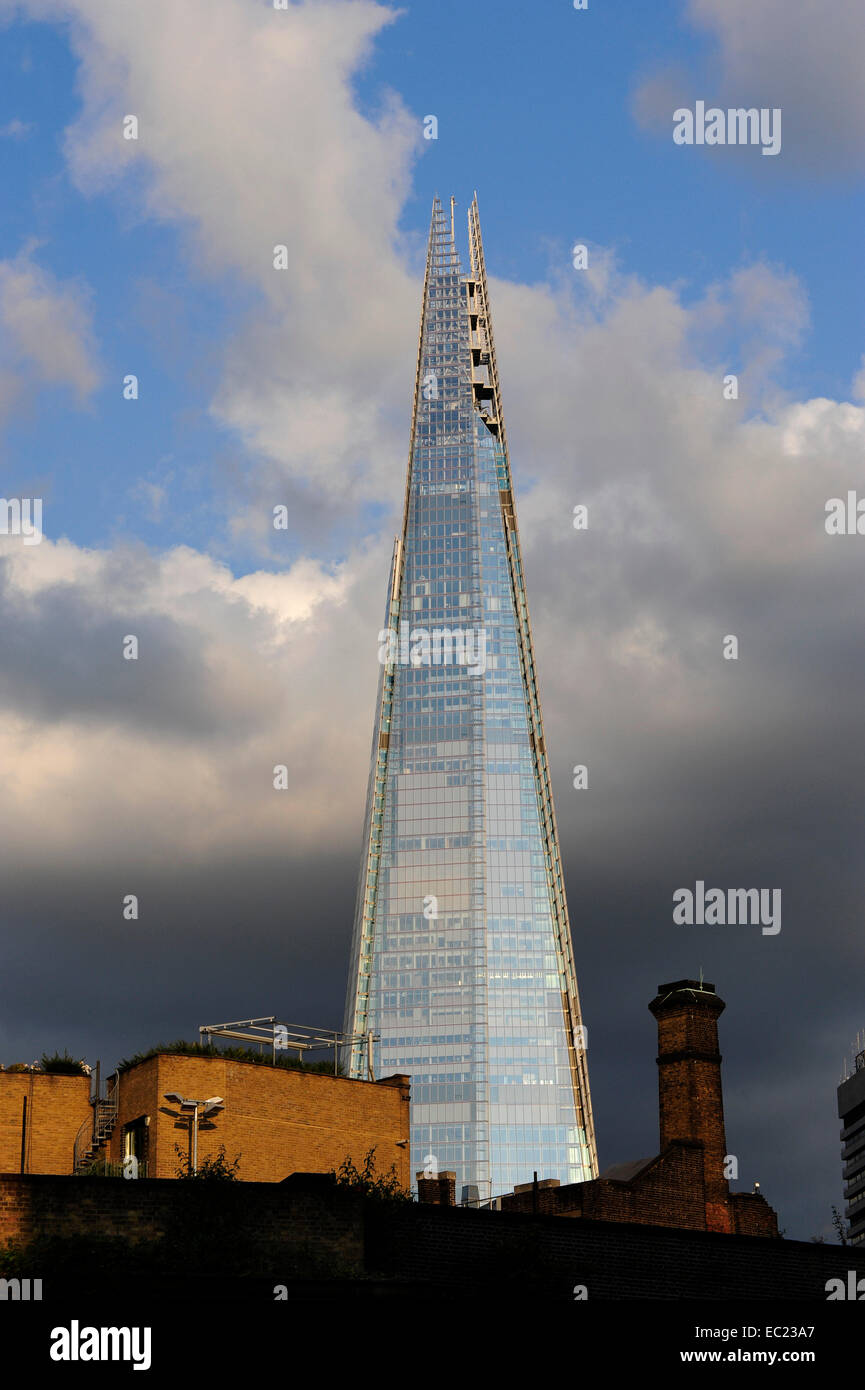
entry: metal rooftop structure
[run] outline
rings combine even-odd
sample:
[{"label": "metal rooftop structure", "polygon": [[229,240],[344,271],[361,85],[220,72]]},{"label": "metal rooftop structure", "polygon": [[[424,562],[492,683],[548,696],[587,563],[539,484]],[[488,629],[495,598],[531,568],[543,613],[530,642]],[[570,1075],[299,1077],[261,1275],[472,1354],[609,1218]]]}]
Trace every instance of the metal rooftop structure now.
[{"label": "metal rooftop structure", "polygon": [[332,1050],[334,1055],[334,1075],[339,1073],[339,1049],[346,1047],[359,1049],[366,1062],[366,1079],[374,1080],[374,1043],[378,1040],[375,1034],[347,1034],[336,1031],[283,1023],[273,1016],[199,1026],[199,1034],[210,1038],[229,1038],[259,1045],[259,1048],[270,1047],[274,1065],[279,1051],[296,1052],[300,1062],[308,1052]]}]

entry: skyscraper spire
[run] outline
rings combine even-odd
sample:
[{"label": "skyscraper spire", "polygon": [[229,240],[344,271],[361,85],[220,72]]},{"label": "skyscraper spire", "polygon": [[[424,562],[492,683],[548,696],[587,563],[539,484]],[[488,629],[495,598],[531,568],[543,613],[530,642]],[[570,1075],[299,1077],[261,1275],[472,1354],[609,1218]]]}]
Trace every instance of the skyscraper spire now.
[{"label": "skyscraper spire", "polygon": [[[412,1074],[412,1143],[416,1166],[457,1170],[459,1187],[483,1201],[538,1173],[570,1183],[595,1176],[597,1165],[582,1026],[524,586],[476,196],[469,210],[470,272],[463,274],[449,218],[437,196],[432,207],[402,532],[396,540],[379,655],[382,663],[345,1024],[347,1033],[377,1033],[376,1073],[400,1070]],[[363,1075],[362,1048],[350,1057],[352,1075]]]}]

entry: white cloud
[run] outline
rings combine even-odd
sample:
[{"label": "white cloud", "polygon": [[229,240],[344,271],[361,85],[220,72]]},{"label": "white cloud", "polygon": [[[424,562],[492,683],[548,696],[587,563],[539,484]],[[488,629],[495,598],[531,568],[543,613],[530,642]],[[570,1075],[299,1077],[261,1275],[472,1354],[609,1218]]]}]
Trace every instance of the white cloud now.
[{"label": "white cloud", "polygon": [[[380,495],[404,456],[404,425],[417,329],[417,287],[400,254],[397,221],[408,190],[412,157],[420,147],[420,124],[394,96],[385,97],[377,116],[361,115],[352,86],[376,36],[397,13],[370,0],[318,0],[281,10],[244,0],[116,0],[108,6],[101,0],[27,0],[24,9],[35,17],[70,16],[84,109],[66,134],[66,149],[72,174],[81,189],[92,193],[133,172],[124,196],[149,215],[182,228],[196,273],[238,281],[256,296],[254,316],[225,351],[225,372],[214,394],[212,412],[264,460],[265,486],[277,494],[280,479],[297,479],[341,504]],[[139,140],[122,139],[122,117],[138,115]],[[288,246],[289,269],[273,269],[273,246]]]},{"label": "white cloud", "polygon": [[24,122],[17,117],[12,119],[4,125],[0,127],[0,139],[22,139],[32,131],[34,127],[30,123]]},{"label": "white cloud", "polygon": [[[788,401],[759,386],[753,410],[723,399],[721,366],[695,364],[692,345],[705,309],[610,271],[603,301],[496,281],[492,288],[529,589],[551,749],[567,758],[578,698],[579,726],[592,734],[614,779],[625,756],[639,763],[685,732],[705,750],[723,733],[747,740],[765,691],[788,713],[787,738],[811,718],[815,664],[801,630],[818,612],[821,640],[843,651],[860,619],[847,600],[850,561],[823,531],[825,499],[855,485],[865,437],[865,409],[832,400]],[[3,684],[5,751],[33,770],[32,784],[15,777],[0,795],[0,819],[20,827],[20,852],[39,820],[41,853],[64,853],[72,817],[81,847],[129,836],[133,813],[127,790],[105,769],[120,766],[143,770],[134,810],[137,839],[155,854],[204,857],[256,849],[276,854],[289,824],[294,848],[312,850],[323,836],[352,852],[359,832],[377,675],[376,642],[388,569],[388,537],[332,566],[302,557],[281,574],[266,569],[244,576],[185,545],[155,556],[145,551],[85,551],[64,540],[24,549],[12,537],[3,544],[7,584],[0,612],[10,657]],[[805,320],[795,281],[763,267],[737,273],[713,292],[718,314],[761,333],[780,321],[778,342],[796,342]],[[719,676],[720,635],[740,629],[749,659],[735,701]],[[143,633],[140,664],[122,663],[119,638],[127,632]],[[269,781],[276,762],[290,767],[290,792],[274,793]],[[575,502],[589,504],[590,530],[576,534],[570,519]],[[14,625],[24,626],[19,646],[11,645]]]},{"label": "white cloud", "polygon": [[35,263],[28,249],[14,259],[0,262],[0,324],[4,345],[0,354],[0,374],[6,381],[5,395],[9,406],[19,392],[29,386],[43,383],[71,387],[81,401],[89,396],[98,385],[99,376],[87,288],[79,282],[63,281]]},{"label": "white cloud", "polygon": [[692,106],[697,97],[723,107],[782,108],[783,165],[804,168],[811,174],[859,172],[865,167],[865,84],[862,80],[862,55],[865,50],[865,9],[859,0],[835,0],[830,7],[818,0],[687,0],[686,13],[691,22],[714,37],[717,46],[710,56],[710,71],[704,79],[667,69],[650,75],[640,85],[634,97],[635,116],[643,124],[672,133],[672,111],[680,105]]},{"label": "white cloud", "polygon": [[166,486],[147,479],[141,479],[131,488],[131,496],[134,501],[142,504],[147,510],[148,518],[153,522],[159,522],[163,520],[168,499],[168,490]]},{"label": "white cloud", "polygon": [[[778,739],[811,736],[816,688],[830,681],[833,658],[845,666],[858,617],[850,601],[851,569],[862,576],[860,555],[833,546],[824,529],[826,499],[857,486],[865,437],[865,410],[842,400],[791,401],[773,386],[772,370],[805,330],[806,310],[800,288],[791,276],[760,267],[734,273],[712,296],[725,325],[754,338],[755,350],[740,370],[740,401],[723,399],[724,363],[695,357],[694,341],[706,342],[703,302],[686,308],[673,293],[619,278],[607,311],[598,319],[587,299],[498,282],[492,287],[500,364],[550,748],[562,759],[582,760],[573,741],[589,739],[607,786],[620,777],[639,785],[642,769],[666,754],[674,778],[681,739],[710,761],[719,742],[748,743],[770,708],[787,711],[784,731],[766,731],[766,750]],[[720,637],[740,632],[748,660],[736,681],[725,682]],[[589,530],[574,532],[571,511],[578,502],[589,507]],[[836,712],[839,722],[854,716],[847,698]],[[758,345],[767,339],[773,346],[768,363]],[[631,828],[635,834],[647,807],[642,803]],[[566,803],[564,825],[577,812]],[[595,847],[606,854],[615,838]]]},{"label": "white cloud", "polygon": [[[128,857],[131,842],[156,862],[164,853],[188,861],[234,853],[277,853],[290,824],[293,850],[315,849],[323,835],[354,836],[362,808],[372,702],[377,676],[377,625],[365,619],[366,609],[379,608],[387,553],[376,550],[333,573],[305,560],[281,574],[257,573],[237,579],[223,566],[184,546],[161,555],[83,550],[64,540],[26,549],[13,538],[0,537],[1,613],[6,638],[7,666],[1,686],[0,753],[10,774],[0,792],[0,821],[15,830],[5,839],[4,855],[95,864],[113,853]],[[140,637],[138,662],[123,661],[122,638],[131,631]],[[273,766],[289,765],[290,789],[279,793],[272,786]]]}]

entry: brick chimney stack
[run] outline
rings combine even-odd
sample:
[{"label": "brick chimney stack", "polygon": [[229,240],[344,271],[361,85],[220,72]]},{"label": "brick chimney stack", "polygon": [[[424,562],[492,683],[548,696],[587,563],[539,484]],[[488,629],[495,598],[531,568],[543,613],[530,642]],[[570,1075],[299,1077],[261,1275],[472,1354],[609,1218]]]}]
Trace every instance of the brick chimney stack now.
[{"label": "brick chimney stack", "polygon": [[711,983],[688,980],[659,985],[657,997],[648,1005],[658,1024],[659,1112],[661,1149],[675,1139],[703,1144],[707,1228],[722,1231],[730,1229],[728,1181],[724,1175],[726,1146],[717,1020],[725,1006]]},{"label": "brick chimney stack", "polygon": [[451,1207],[455,1207],[456,1171],[443,1171],[434,1176],[430,1176],[423,1170],[416,1173],[418,1200],[419,1204],[430,1204]]}]

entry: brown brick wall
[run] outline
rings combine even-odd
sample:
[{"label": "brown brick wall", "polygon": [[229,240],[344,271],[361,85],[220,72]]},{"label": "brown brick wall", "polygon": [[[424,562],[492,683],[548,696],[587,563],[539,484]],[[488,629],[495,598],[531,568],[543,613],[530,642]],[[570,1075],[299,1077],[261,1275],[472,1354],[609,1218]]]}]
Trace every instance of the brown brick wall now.
[{"label": "brown brick wall", "polygon": [[220,1059],[161,1054],[125,1072],[120,1078],[118,1121],[110,1145],[110,1162],[122,1162],[123,1126],[148,1115],[148,1177],[174,1178],[180,1160],[174,1146],[179,1144],[185,1158],[189,1150],[189,1119],[163,1097],[172,1092],[199,1099],[221,1096],[226,1106],[210,1120],[199,1120],[199,1162],[216,1155],[223,1144],[228,1161],[240,1154],[238,1176],[246,1182],[278,1182],[293,1172],[330,1172],[349,1155],[359,1168],[368,1150],[375,1147],[376,1172],[383,1173],[395,1165],[401,1185],[411,1186],[411,1168],[408,1142],[409,1136],[409,1089],[407,1079],[395,1085],[390,1078],[375,1083]]},{"label": "brown brick wall", "polygon": [[669,1226],[695,1230],[705,1230],[705,1206],[702,1150],[692,1145],[672,1145],[630,1183],[604,1180],[589,1184],[583,1206],[583,1214],[589,1219]]},{"label": "brown brick wall", "polygon": [[[35,1176],[0,1177],[0,1245],[13,1239],[25,1244],[34,1236],[119,1238],[131,1245],[172,1235],[199,1193],[191,1191],[191,1185],[143,1179]],[[220,1193],[209,1200],[218,1201],[222,1214],[235,1214],[264,1250],[280,1244],[289,1252],[300,1247],[318,1247],[324,1256],[360,1264],[363,1252],[363,1201],[358,1194],[335,1190],[329,1182],[316,1182],[317,1175],[307,1175],[277,1186],[267,1184],[220,1185]],[[212,1273],[231,1272],[228,1266]]]},{"label": "brown brick wall", "polygon": [[778,1222],[776,1213],[760,1193],[735,1193],[730,1195],[730,1206],[733,1230],[738,1234],[754,1236],[778,1236]]},{"label": "brown brick wall", "polygon": [[[210,1199],[233,1212],[267,1252],[280,1247],[286,1254],[307,1248],[317,1250],[325,1267],[341,1260],[384,1279],[443,1288],[452,1296],[465,1300],[513,1291],[526,1298],[539,1294],[572,1303],[574,1284],[586,1284],[589,1300],[724,1298],[826,1301],[825,1282],[852,1269],[865,1276],[865,1250],[655,1227],[428,1205],[369,1202],[314,1175],[299,1175],[281,1184],[244,1184],[219,1188]],[[14,1237],[26,1242],[32,1234],[118,1236],[130,1243],[172,1233],[188,1208],[191,1185],[160,1181],[37,1176],[0,1178],[0,1244]],[[230,1277],[230,1265],[221,1254],[212,1275]],[[758,1206],[748,1193],[744,1205]]]},{"label": "brown brick wall", "polygon": [[596,1179],[586,1183],[538,1189],[536,1209],[531,1189],[503,1198],[503,1211],[555,1215],[595,1220],[669,1226],[694,1230],[705,1230],[704,1193],[702,1171],[703,1150],[699,1145],[679,1144],[670,1146],[633,1180]]},{"label": "brown brick wall", "polygon": [[778,1236],[777,1216],[760,1194],[728,1194],[720,1214],[707,1212],[703,1174],[703,1149],[699,1143],[673,1143],[629,1182],[601,1178],[581,1184],[539,1188],[536,1201],[530,1189],[503,1198],[503,1211],[563,1216],[599,1221],[641,1224],[699,1231],[715,1231],[765,1237]]},{"label": "brown brick wall", "polygon": [[515,1293],[527,1300],[536,1297],[573,1304],[575,1284],[586,1285],[589,1303],[599,1300],[714,1299],[826,1301],[825,1282],[852,1269],[865,1276],[865,1250],[785,1240],[757,1240],[748,1237],[607,1222],[579,1221],[414,1204],[404,1209],[367,1210],[367,1266],[372,1272],[442,1286],[458,1301]]},{"label": "brown brick wall", "polygon": [[80,1126],[91,1117],[89,1077],[45,1074],[0,1072],[0,1173],[17,1173],[21,1171],[21,1152],[23,1099],[27,1097],[27,1128],[25,1152],[25,1171],[31,1173],[72,1174],[74,1142]]}]

